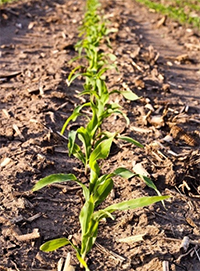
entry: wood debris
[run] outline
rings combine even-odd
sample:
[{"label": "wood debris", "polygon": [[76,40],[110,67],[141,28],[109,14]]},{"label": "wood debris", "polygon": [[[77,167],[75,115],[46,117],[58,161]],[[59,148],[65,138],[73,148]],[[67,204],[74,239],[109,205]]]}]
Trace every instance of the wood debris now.
[{"label": "wood debris", "polygon": [[166,22],[167,18],[166,14],[165,16],[164,16],[157,22],[156,27],[159,28],[162,26],[164,26]]},{"label": "wood debris", "polygon": [[142,175],[148,177],[150,177],[150,175],[144,167],[142,163],[136,163],[135,165],[133,161],[133,171],[137,174]]},{"label": "wood debris", "polygon": [[11,162],[11,158],[7,157],[5,158],[4,158],[0,165],[1,168],[5,167]]},{"label": "wood debris", "polygon": [[170,130],[170,134],[172,135],[174,139],[178,140],[182,140],[187,144],[190,146],[196,146],[197,144],[196,140],[182,128],[176,125],[175,125],[173,126],[172,126]]},{"label": "wood debris", "polygon": [[75,271],[75,268],[70,264],[71,258],[70,251],[67,255],[66,259],[65,260],[62,258],[60,258],[59,262],[58,260],[57,271]]},{"label": "wood debris", "polygon": [[128,243],[133,243],[137,242],[144,241],[143,236],[144,238],[145,234],[140,234],[138,235],[131,236],[124,238],[117,238],[116,240],[117,242]]},{"label": "wood debris", "polygon": [[163,261],[162,265],[163,263],[163,271],[169,271],[170,270],[169,267],[169,261]]},{"label": "wood debris", "polygon": [[99,251],[100,249],[100,251],[105,253],[114,259],[118,261],[122,262],[126,260],[127,259],[123,257],[112,251],[107,249],[98,243],[96,241],[95,244],[98,249]]},{"label": "wood debris", "polygon": [[2,81],[2,82],[10,80],[10,79],[15,77],[21,74],[23,72],[19,71],[15,71],[17,72],[12,72],[8,73],[10,72],[0,73],[0,81]]}]

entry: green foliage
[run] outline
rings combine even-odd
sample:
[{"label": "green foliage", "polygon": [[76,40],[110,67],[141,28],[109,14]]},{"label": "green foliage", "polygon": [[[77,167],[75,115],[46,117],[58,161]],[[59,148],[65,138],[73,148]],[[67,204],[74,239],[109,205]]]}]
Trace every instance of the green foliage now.
[{"label": "green foliage", "polygon": [[[88,184],[84,184],[73,174],[53,174],[38,181],[32,191],[36,191],[54,183],[70,181],[75,182],[81,186],[85,202],[79,214],[79,218],[81,229],[81,246],[77,247],[66,238],[60,238],[48,241],[41,246],[40,249],[47,252],[55,250],[67,245],[71,245],[76,252],[77,259],[85,270],[89,271],[86,261],[86,256],[94,244],[97,237],[99,223],[101,219],[109,217],[114,219],[112,213],[116,211],[120,211],[147,206],[154,203],[168,198],[168,196],[161,196],[153,182],[146,177],[136,174],[125,168],[117,168],[114,172],[102,175],[99,160],[105,159],[109,156],[112,144],[114,140],[122,140],[132,144],[138,147],[144,147],[139,142],[130,137],[121,135],[118,132],[112,133],[102,130],[102,124],[111,114],[121,114],[129,125],[129,120],[118,104],[109,102],[110,95],[117,93],[132,101],[136,101],[139,97],[130,91],[108,90],[105,80],[105,72],[109,69],[115,67],[114,63],[109,63],[115,61],[115,56],[111,54],[99,51],[99,47],[103,41],[110,47],[108,35],[112,30],[107,27],[108,23],[100,13],[99,10],[100,5],[98,0],[87,0],[85,16],[80,31],[81,41],[77,43],[76,48],[79,54],[79,58],[85,58],[88,62],[87,67],[77,66],[70,74],[68,78],[68,84],[71,84],[75,79],[81,75],[85,79],[84,88],[80,95],[89,95],[89,102],[77,106],[62,127],[61,134],[65,132],[69,123],[74,121],[81,116],[87,121],[85,126],[81,126],[76,130],[70,130],[68,133],[68,144],[69,156],[73,155],[81,161],[85,168],[85,174],[88,178]],[[99,209],[99,205],[106,200],[112,189],[114,184],[113,179],[116,175],[128,179],[137,176],[141,177],[147,185],[155,190],[159,195],[155,197],[147,197],[125,201],[111,205],[103,209]],[[84,73],[79,72],[84,67]]]},{"label": "green foliage", "polygon": [[6,3],[17,1],[18,0],[0,0],[0,5]]},{"label": "green foliage", "polygon": [[[83,189],[83,193],[85,198],[85,202],[81,210],[79,217],[81,228],[82,237],[81,242],[81,247],[80,249],[72,244],[67,238],[62,238],[51,240],[43,244],[40,249],[47,252],[55,250],[63,246],[67,245],[71,245],[75,249],[77,253],[77,257],[83,265],[84,262],[85,270],[89,270],[85,261],[86,254],[90,251],[96,239],[98,231],[98,226],[100,221],[104,218],[110,217],[110,218],[114,219],[111,214],[116,211],[122,211],[130,209],[134,209],[150,205],[159,201],[169,198],[169,196],[164,196],[144,197],[121,202],[116,204],[111,205],[103,209],[96,211],[95,210],[107,197],[110,193],[113,187],[113,182],[112,177],[117,175],[129,178],[135,175],[128,170],[124,168],[118,168],[114,173],[101,176],[100,175],[96,182],[89,192],[85,185],[80,182],[74,177],[69,178],[68,174],[55,174],[44,178],[39,181],[34,189],[34,191],[40,188],[53,183],[63,181],[68,181],[70,179],[81,185]],[[107,153],[103,151],[98,152],[94,156],[100,158],[105,156]]]},{"label": "green foliage", "polygon": [[178,21],[182,24],[189,24],[199,29],[200,31],[200,18],[197,13],[196,16],[193,15],[195,11],[199,13],[200,9],[200,5],[197,4],[198,1],[194,0],[165,0],[164,2],[160,3],[159,1],[155,0],[136,0],[136,1],[146,5],[147,7],[163,14],[167,15],[173,19],[177,20]]},{"label": "green foliage", "polygon": [[57,183],[65,181],[72,181],[77,180],[75,176],[72,174],[54,174],[49,176],[48,176],[40,180],[40,181],[36,183],[33,189],[33,191],[36,191],[43,188],[44,187],[53,183]]},{"label": "green foliage", "polygon": [[93,216],[94,219],[100,220],[104,218],[110,217],[109,213],[110,214],[116,211],[123,211],[133,209],[135,209],[147,206],[162,200],[168,199],[170,197],[168,196],[155,196],[151,197],[145,197],[134,199],[128,201],[124,201],[116,204],[111,205],[106,208],[105,209],[96,211]]},{"label": "green foliage", "polygon": [[81,182],[76,178],[74,174],[53,174],[39,180],[33,188],[33,191],[36,191],[41,189],[46,186],[50,185],[54,183],[64,182],[69,181],[74,181],[79,185],[82,187],[84,197],[87,199],[89,198],[89,191],[87,187]]},{"label": "green foliage", "polygon": [[42,245],[40,247],[41,250],[46,252],[50,252],[58,249],[59,248],[60,248],[69,244],[71,244],[71,242],[66,238],[59,238],[57,239],[51,240],[46,242]]}]

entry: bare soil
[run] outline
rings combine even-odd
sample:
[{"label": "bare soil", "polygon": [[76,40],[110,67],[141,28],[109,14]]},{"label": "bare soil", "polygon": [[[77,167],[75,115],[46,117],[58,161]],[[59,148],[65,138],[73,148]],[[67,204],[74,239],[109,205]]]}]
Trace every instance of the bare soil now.
[{"label": "bare soil", "polygon": [[[171,198],[166,203],[166,208],[160,203],[139,210],[116,213],[116,220],[103,221],[100,225],[97,243],[88,255],[88,265],[91,270],[115,270],[162,271],[164,262],[169,265],[169,270],[180,270],[196,271],[200,270],[200,204],[200,82],[200,34],[177,23],[148,10],[131,0],[125,1],[102,1],[103,7],[111,22],[111,26],[116,28],[117,32],[111,36],[112,49],[117,58],[119,72],[109,72],[107,82],[110,89],[130,88],[142,98],[135,102],[129,102],[119,97],[112,98],[118,102],[130,119],[130,126],[126,127],[125,121],[120,117],[110,119],[104,124],[108,130],[118,130],[140,141],[145,147],[141,149],[122,142],[117,143],[108,159],[102,163],[102,172],[110,172],[120,166],[124,166],[132,170],[135,164],[142,164],[162,194],[170,194]],[[30,189],[42,177],[55,173],[74,173],[83,182],[87,181],[81,163],[67,154],[67,141],[58,134],[76,104],[81,103],[76,93],[82,90],[82,81],[78,79],[68,88],[66,79],[70,71],[77,63],[68,63],[77,54],[73,48],[78,39],[78,29],[84,14],[84,1],[72,1],[56,0],[32,1],[28,0],[1,6],[0,29],[0,89],[0,167],[0,270],[56,270],[59,259],[71,251],[73,265],[80,270],[74,253],[69,246],[47,254],[40,251],[39,247],[44,241],[57,237],[67,236],[78,242],[79,230],[78,214],[82,205],[81,191],[72,183],[51,186],[33,194]],[[156,194],[149,188],[139,179],[124,180],[116,178],[113,192],[103,206],[127,199]],[[128,241],[122,239],[136,235],[142,235],[142,241]],[[184,250],[181,246],[182,241],[185,236],[189,237],[189,247]],[[28,235],[32,233],[37,236]]]}]

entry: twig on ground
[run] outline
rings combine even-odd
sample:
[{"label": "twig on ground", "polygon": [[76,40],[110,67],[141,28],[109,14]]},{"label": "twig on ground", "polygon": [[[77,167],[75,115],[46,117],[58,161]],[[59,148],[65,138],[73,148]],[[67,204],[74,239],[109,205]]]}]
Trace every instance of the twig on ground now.
[{"label": "twig on ground", "polygon": [[163,263],[163,271],[169,271],[169,261],[163,261],[162,265]]},{"label": "twig on ground", "polygon": [[98,249],[98,250],[102,252],[102,251],[108,255],[109,255],[116,260],[119,260],[121,262],[125,261],[127,259],[119,255],[114,252],[111,251],[107,249],[98,243],[96,241],[95,244]]}]

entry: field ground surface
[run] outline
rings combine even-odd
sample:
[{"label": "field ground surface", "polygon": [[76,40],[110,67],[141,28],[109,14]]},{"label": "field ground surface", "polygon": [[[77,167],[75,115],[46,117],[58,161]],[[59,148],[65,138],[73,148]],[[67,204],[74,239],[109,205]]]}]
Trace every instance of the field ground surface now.
[{"label": "field ground surface", "polygon": [[[107,82],[109,89],[118,89],[129,88],[141,97],[139,101],[129,102],[120,97],[112,97],[113,101],[118,102],[130,119],[130,124],[127,128],[124,119],[120,117],[111,118],[104,124],[108,131],[116,131],[131,136],[145,145],[143,149],[119,142],[113,146],[112,151],[108,159],[101,163],[102,173],[111,172],[119,166],[124,166],[132,170],[135,165],[142,165],[163,195],[168,193],[172,197],[166,201],[165,207],[160,203],[136,211],[116,212],[116,220],[101,221],[96,244],[88,255],[88,266],[93,271],[133,270],[140,271],[162,271],[164,263],[173,271],[200,271],[200,146],[200,34],[194,30],[153,12],[131,0],[121,1],[102,1],[102,8],[109,17],[111,24],[117,31],[110,36],[113,52],[117,57],[118,72],[112,70],[107,73]],[[74,46],[78,40],[78,29],[84,14],[84,1],[64,1],[36,0],[13,3],[1,6],[0,37],[0,155],[0,270],[14,270],[27,271],[56,270],[59,259],[71,251],[72,263],[80,271],[76,256],[69,246],[47,254],[39,251],[39,246],[45,241],[56,237],[71,236],[72,241],[78,243],[80,234],[79,229],[78,214],[83,203],[79,188],[72,183],[55,185],[34,193],[30,190],[39,179],[53,173],[74,173],[83,183],[87,181],[81,163],[67,154],[67,141],[57,133],[76,105],[82,102],[77,94],[82,90],[83,81],[80,77],[68,88],[66,81],[68,74],[77,64],[68,62],[77,55]],[[114,190],[103,206],[128,199],[156,194],[149,188],[138,178],[123,180],[118,177],[114,179]],[[185,236],[189,237],[188,248],[181,247]],[[139,239],[133,239],[137,234]],[[78,121],[74,125],[80,125]]]},{"label": "field ground surface", "polygon": [[149,7],[151,9],[171,17],[172,18],[179,21],[181,23],[187,23],[192,25],[200,30],[200,1],[198,0],[161,0],[163,1],[155,0],[136,0],[137,2],[142,3]]}]

